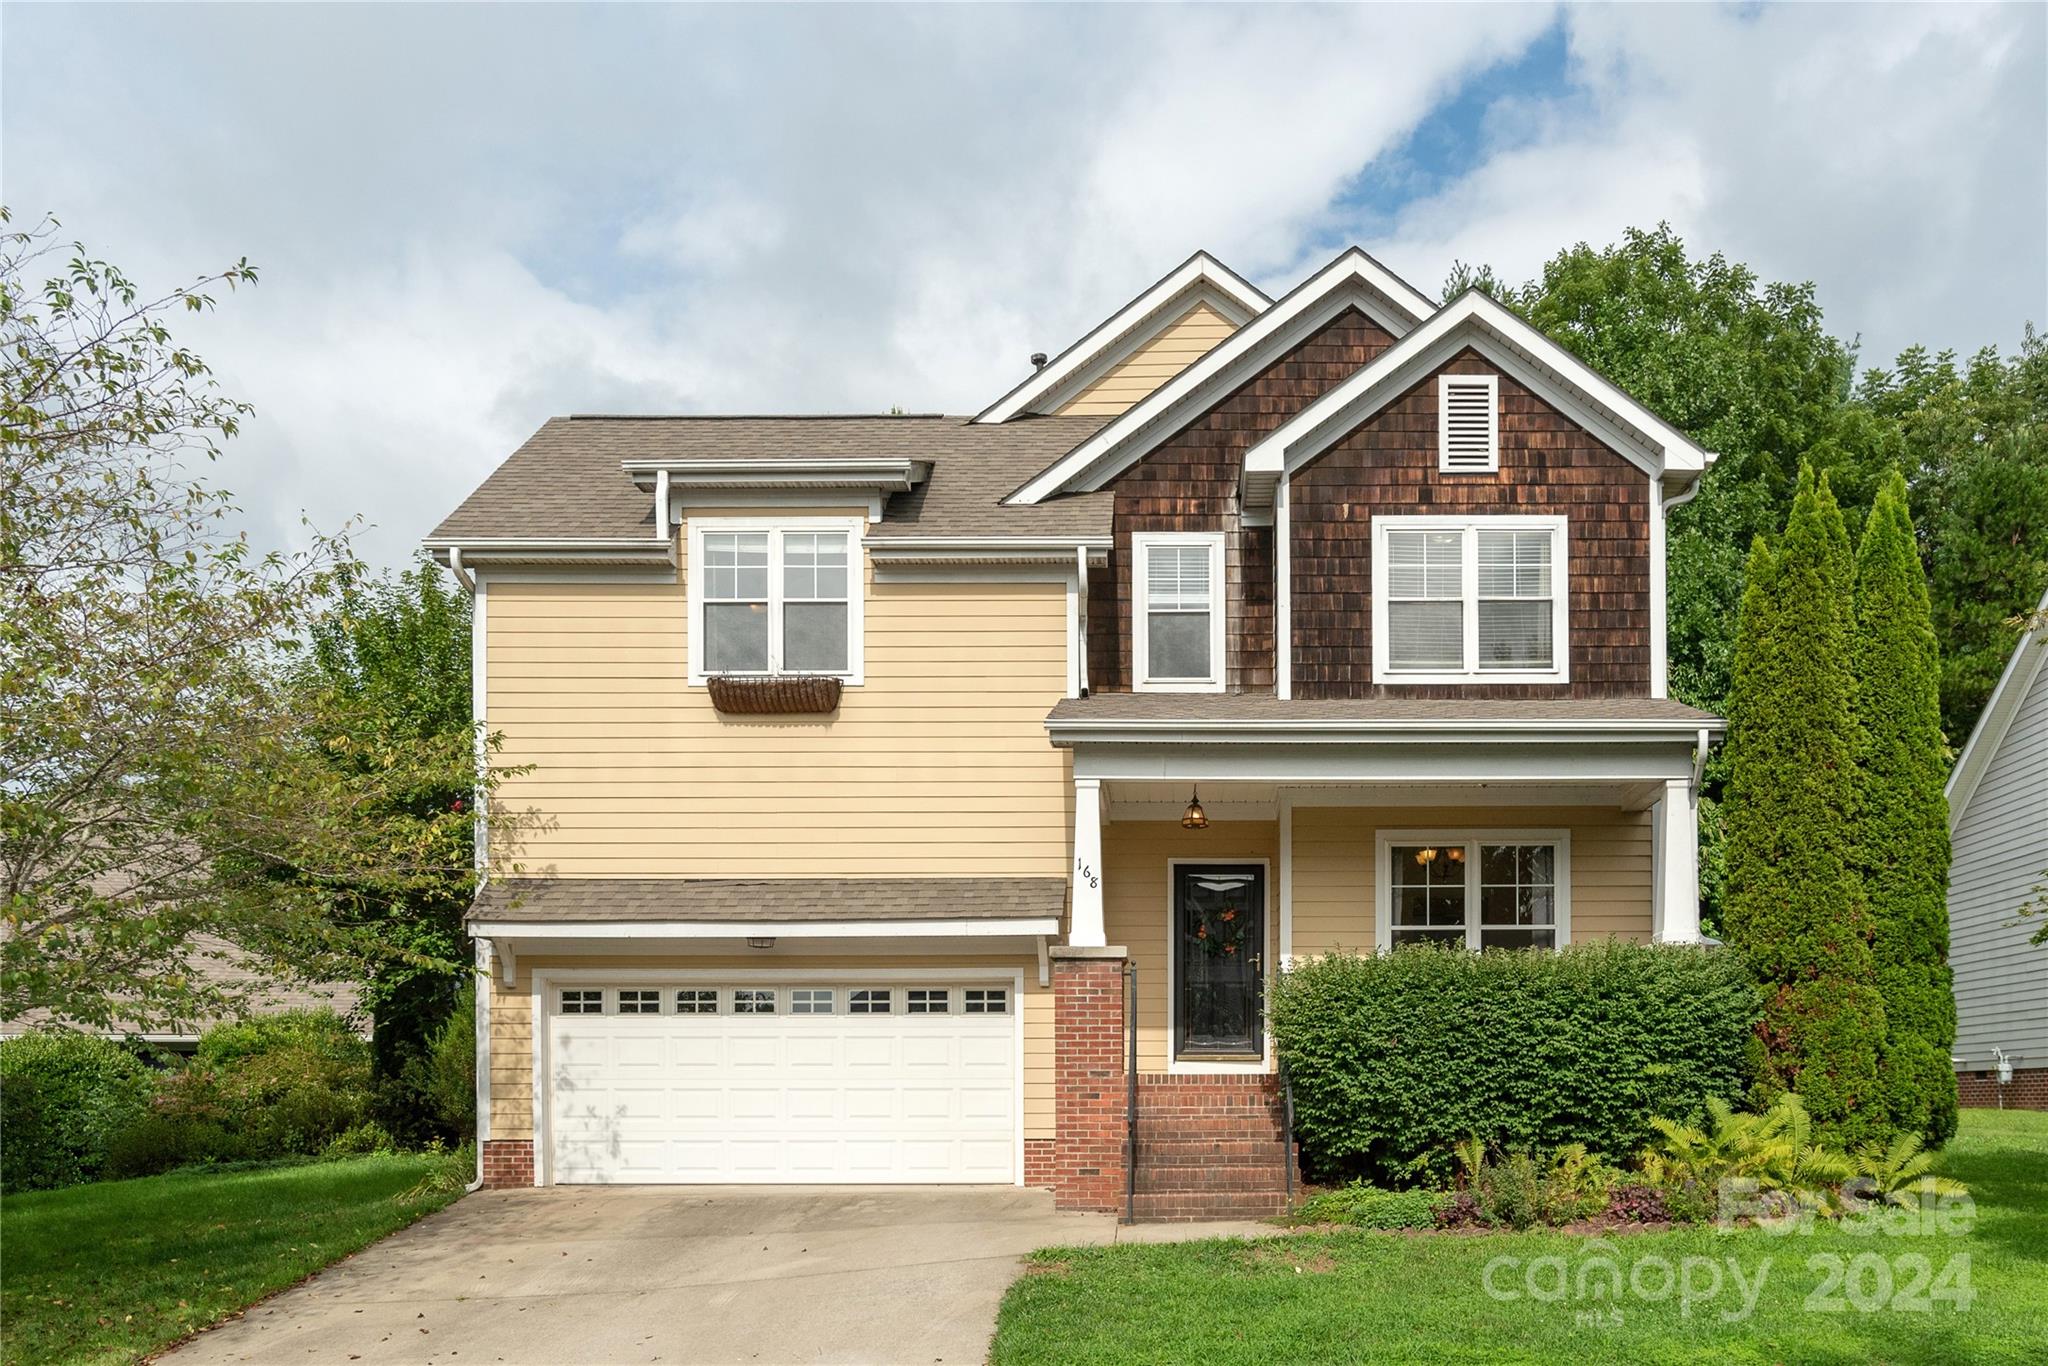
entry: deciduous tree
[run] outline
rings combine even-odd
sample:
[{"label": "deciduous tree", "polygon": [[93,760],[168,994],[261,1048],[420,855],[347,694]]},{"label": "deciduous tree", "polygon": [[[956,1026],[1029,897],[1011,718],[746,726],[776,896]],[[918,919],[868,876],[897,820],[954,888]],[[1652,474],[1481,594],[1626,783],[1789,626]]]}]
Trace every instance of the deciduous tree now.
[{"label": "deciduous tree", "polygon": [[393,905],[467,874],[471,810],[408,806],[410,794],[479,780],[468,737],[424,744],[382,725],[363,700],[298,685],[289,654],[354,566],[344,541],[317,537],[306,554],[263,553],[223,530],[230,500],[192,473],[238,431],[248,407],[221,394],[203,361],[171,341],[170,320],[215,306],[212,292],[255,283],[246,262],[156,297],[80,247],[62,248],[48,222],[0,238],[0,755],[0,1017],[38,1009],[84,1025],[145,1027],[238,1010],[249,991],[190,971],[196,936],[217,935],[261,970],[308,979],[364,978],[368,964],[404,952],[360,931],[362,905]]}]

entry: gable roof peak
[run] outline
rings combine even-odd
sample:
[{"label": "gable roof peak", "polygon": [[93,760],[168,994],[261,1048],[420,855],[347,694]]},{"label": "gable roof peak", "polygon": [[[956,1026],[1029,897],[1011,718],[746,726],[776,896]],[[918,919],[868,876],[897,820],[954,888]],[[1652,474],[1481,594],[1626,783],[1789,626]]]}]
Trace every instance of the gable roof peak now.
[{"label": "gable roof peak", "polygon": [[1345,307],[1359,307],[1398,338],[1442,310],[1356,245],[1346,248],[1247,323],[1133,405],[1068,454],[1030,479],[1005,501],[1014,504],[1035,504],[1060,492],[1095,490],[1154,448],[1195,413],[1286,352]]},{"label": "gable roof peak", "polygon": [[1273,302],[1268,295],[1205,250],[1198,250],[1041,366],[975,417],[975,422],[996,423],[1057,406],[1047,401],[1110,360],[1124,354],[1170,325],[1197,303],[1208,303],[1234,325],[1240,325],[1259,315]]}]

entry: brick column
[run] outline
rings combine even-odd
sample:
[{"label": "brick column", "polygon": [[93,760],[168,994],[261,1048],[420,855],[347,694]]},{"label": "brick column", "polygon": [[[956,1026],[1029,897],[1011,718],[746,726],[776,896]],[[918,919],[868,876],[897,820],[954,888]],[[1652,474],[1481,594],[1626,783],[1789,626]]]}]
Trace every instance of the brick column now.
[{"label": "brick column", "polygon": [[535,1177],[533,1141],[529,1139],[490,1139],[483,1144],[483,1176],[485,1189],[497,1189],[533,1186]]},{"label": "brick column", "polygon": [[1056,1135],[1049,1179],[1059,1208],[1105,1211],[1120,1211],[1124,1202],[1127,1081],[1123,970],[1127,951],[1120,947],[1061,947],[1050,950],[1055,1000],[1054,1072]]}]

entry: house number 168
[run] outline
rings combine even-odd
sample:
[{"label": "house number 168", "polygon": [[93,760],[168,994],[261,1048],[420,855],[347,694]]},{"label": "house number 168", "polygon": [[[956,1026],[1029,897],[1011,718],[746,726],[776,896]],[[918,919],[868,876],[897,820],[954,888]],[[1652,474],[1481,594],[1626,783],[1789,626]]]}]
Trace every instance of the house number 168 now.
[{"label": "house number 168", "polygon": [[1075,864],[1076,872],[1086,883],[1089,888],[1093,889],[1099,887],[1099,877],[1091,867],[1082,859],[1077,857]]}]

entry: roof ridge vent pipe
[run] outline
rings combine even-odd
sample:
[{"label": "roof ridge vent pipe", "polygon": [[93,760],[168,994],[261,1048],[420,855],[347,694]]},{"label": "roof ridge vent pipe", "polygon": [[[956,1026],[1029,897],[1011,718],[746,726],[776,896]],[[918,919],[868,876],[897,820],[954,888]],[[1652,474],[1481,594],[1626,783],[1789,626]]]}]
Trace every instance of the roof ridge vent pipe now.
[{"label": "roof ridge vent pipe", "polygon": [[1042,370],[1048,362],[1047,352],[1033,352],[1029,359],[1034,371]]}]

